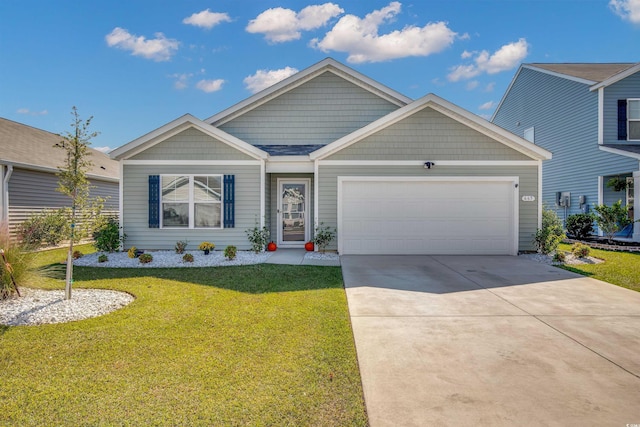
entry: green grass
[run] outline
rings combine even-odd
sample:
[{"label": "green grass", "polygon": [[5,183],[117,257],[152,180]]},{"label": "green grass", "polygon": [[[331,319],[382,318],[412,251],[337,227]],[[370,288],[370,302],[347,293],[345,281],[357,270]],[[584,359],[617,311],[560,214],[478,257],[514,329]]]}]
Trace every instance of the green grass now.
[{"label": "green grass", "polygon": [[[606,262],[599,264],[593,264],[567,265],[563,266],[564,269],[605,281],[613,284],[640,292],[640,254],[625,252],[619,252],[591,249],[590,256],[602,259]],[[560,250],[571,251],[571,245],[562,243],[559,247]]]},{"label": "green grass", "polygon": [[[2,327],[0,333],[0,425],[299,425],[346,426],[367,424],[360,378],[340,270],[336,267],[285,266],[267,264],[241,267],[170,269],[134,269],[74,268],[75,288],[105,288],[121,290],[135,295],[136,300],[125,308],[101,317],[58,325]],[[64,250],[39,253],[36,258],[41,265],[53,265],[48,277],[36,284],[46,288],[63,288],[64,268],[57,263],[64,258]]]}]

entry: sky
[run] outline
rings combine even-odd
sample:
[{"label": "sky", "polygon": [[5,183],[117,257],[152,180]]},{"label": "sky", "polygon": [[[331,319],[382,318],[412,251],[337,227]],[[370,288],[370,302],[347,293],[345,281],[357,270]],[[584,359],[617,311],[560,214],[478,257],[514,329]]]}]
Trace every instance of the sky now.
[{"label": "sky", "polygon": [[598,62],[640,62],[640,0],[348,0],[323,1],[219,0],[104,0],[0,0],[0,117],[56,133],[71,131],[71,107],[76,106],[82,118],[93,117],[90,129],[101,133],[91,141],[93,147],[105,151],[117,148],[187,113],[203,119],[226,109],[278,81],[330,57],[415,100],[431,92],[489,120],[521,63]]}]

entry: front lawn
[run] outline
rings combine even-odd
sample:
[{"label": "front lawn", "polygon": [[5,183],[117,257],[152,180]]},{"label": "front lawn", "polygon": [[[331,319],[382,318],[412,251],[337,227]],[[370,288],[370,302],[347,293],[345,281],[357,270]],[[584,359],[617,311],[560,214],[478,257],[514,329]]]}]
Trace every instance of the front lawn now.
[{"label": "front lawn", "polygon": [[[591,249],[590,256],[602,259],[606,262],[599,264],[564,265],[563,268],[581,274],[585,275],[636,291],[640,291],[640,254],[636,253],[608,251],[595,249]],[[558,250],[570,251],[572,246],[568,244],[561,244]]]},{"label": "front lawn", "polygon": [[[135,269],[75,268],[75,288],[108,288],[129,292],[137,298],[129,306],[105,316],[66,324],[12,327],[0,326],[0,425],[325,425],[329,426],[367,425],[363,395],[340,270],[336,267],[263,265],[237,267],[174,269]],[[63,288],[64,268],[54,265],[49,273],[56,277],[38,281],[38,287]],[[40,264],[48,264],[64,258],[64,249],[38,254]]]}]

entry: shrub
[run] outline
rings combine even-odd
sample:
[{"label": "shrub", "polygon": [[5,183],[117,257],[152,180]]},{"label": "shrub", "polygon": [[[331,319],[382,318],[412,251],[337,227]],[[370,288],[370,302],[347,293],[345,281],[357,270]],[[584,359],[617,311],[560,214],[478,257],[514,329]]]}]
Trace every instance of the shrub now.
[{"label": "shrub", "polygon": [[237,254],[237,250],[236,246],[230,245],[231,246],[227,246],[224,251],[224,256],[229,260],[233,260],[235,259]]},{"label": "shrub", "polygon": [[99,263],[103,263],[108,261],[108,256],[105,254],[101,254],[100,256],[99,254],[98,261]]},{"label": "shrub", "polygon": [[553,260],[555,262],[564,263],[566,260],[566,256],[565,252],[561,251],[554,253]]},{"label": "shrub", "polygon": [[7,298],[16,292],[14,285],[14,279],[17,286],[22,286],[31,276],[34,268],[33,261],[33,254],[22,244],[11,239],[9,234],[8,225],[0,222],[0,247],[3,251],[10,268],[5,265],[4,261],[0,256],[0,300]]},{"label": "shrub", "polygon": [[252,250],[256,253],[263,252],[269,240],[270,233],[266,226],[261,229],[259,228],[257,222],[254,228],[246,230],[247,237],[251,245]]},{"label": "shrub", "polygon": [[215,244],[206,241],[199,244],[199,250],[203,251],[212,250],[215,248]]},{"label": "shrub", "polygon": [[312,240],[315,245],[317,245],[322,252],[325,252],[326,246],[332,242],[335,238],[336,234],[336,228],[332,229],[327,226],[323,226],[324,223],[321,223],[315,227],[314,237]]},{"label": "shrub", "polygon": [[194,261],[194,257],[193,255],[189,253],[185,253],[182,258],[184,262],[190,262],[190,263]]},{"label": "shrub", "polygon": [[153,260],[153,258],[151,254],[146,253],[139,255],[139,262],[143,264],[151,263]]},{"label": "shrub", "polygon": [[545,254],[549,254],[555,251],[562,240],[566,238],[562,227],[562,223],[555,212],[555,211],[543,208],[542,215],[542,228],[537,230],[535,234],[534,241],[535,245],[540,253]]},{"label": "shrub", "polygon": [[122,238],[120,236],[120,228],[116,218],[110,217],[107,221],[102,224],[93,234],[95,248],[99,251],[106,252],[115,252],[123,245],[127,235],[123,233]]},{"label": "shrub", "polygon": [[177,241],[175,245],[175,250],[176,254],[183,254],[187,246],[187,241]]},{"label": "shrub", "polygon": [[571,248],[571,251],[573,255],[579,258],[585,258],[589,256],[591,248],[587,245],[578,242],[578,243],[573,244]]},{"label": "shrub", "polygon": [[566,225],[567,233],[572,236],[578,239],[583,239],[594,233],[594,228],[593,224],[595,219],[594,215],[590,213],[582,213],[568,216],[566,221]]},{"label": "shrub", "polygon": [[128,257],[134,259],[132,258],[136,258],[138,256],[137,253],[137,248],[134,246],[132,246],[127,252]]},{"label": "shrub", "polygon": [[77,250],[75,250],[72,255],[73,259],[78,259],[82,257],[83,255],[83,253],[81,251]]},{"label": "shrub", "polygon": [[70,228],[67,217],[65,208],[61,208],[53,211],[45,211],[39,214],[33,215],[19,226],[18,233],[23,243],[30,246],[40,247],[44,242],[49,245],[57,245],[63,240],[70,236]]},{"label": "shrub", "polygon": [[606,235],[608,240],[611,241],[616,233],[633,222],[628,216],[628,209],[625,205],[623,208],[621,200],[619,200],[610,206],[602,205],[598,205],[593,207],[597,214],[595,219],[600,229]]}]

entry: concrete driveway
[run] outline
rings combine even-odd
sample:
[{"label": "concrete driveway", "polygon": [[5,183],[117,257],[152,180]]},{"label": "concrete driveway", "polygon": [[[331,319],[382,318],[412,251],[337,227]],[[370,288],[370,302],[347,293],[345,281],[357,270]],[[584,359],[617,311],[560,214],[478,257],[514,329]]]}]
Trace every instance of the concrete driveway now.
[{"label": "concrete driveway", "polygon": [[640,423],[640,293],[517,257],[480,256],[342,256],[341,262],[363,384],[366,405],[371,426],[548,426],[622,426]]}]

